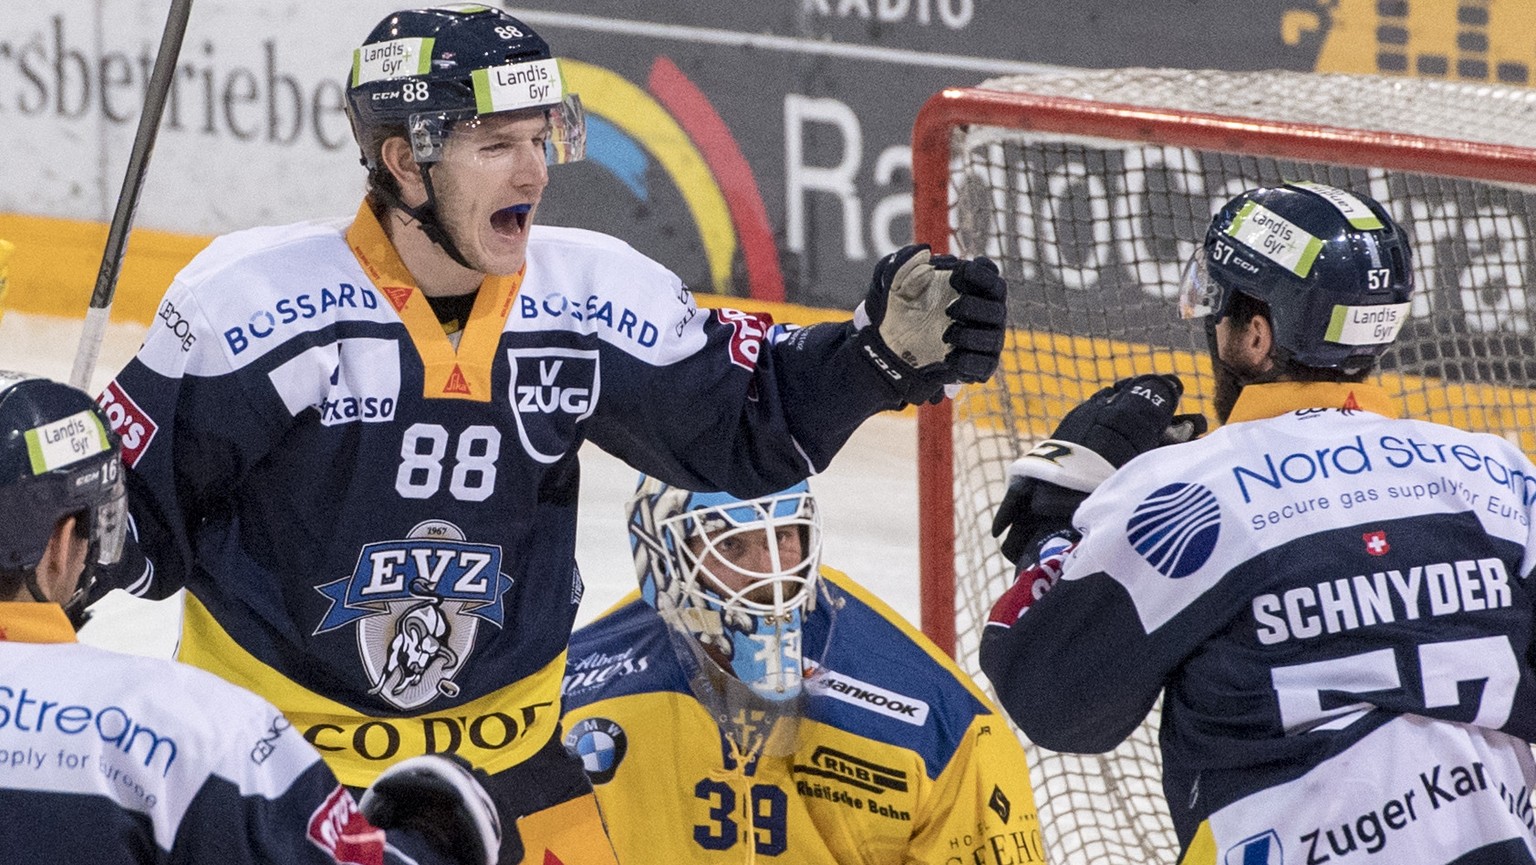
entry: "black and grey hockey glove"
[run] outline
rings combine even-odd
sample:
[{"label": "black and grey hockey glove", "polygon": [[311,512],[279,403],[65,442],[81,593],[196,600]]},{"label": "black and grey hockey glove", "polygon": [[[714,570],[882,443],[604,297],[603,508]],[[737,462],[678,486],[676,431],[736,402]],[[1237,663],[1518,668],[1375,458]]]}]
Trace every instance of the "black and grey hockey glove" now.
[{"label": "black and grey hockey glove", "polygon": [[1041,542],[1052,535],[1070,529],[1073,512],[1101,482],[1134,457],[1163,445],[1190,440],[1206,432],[1207,422],[1201,414],[1174,414],[1184,388],[1177,376],[1148,374],[1122,380],[1097,392],[1065,416],[1052,435],[1009,466],[1007,491],[992,524],[993,537],[1007,534],[1000,547],[1006,558],[1019,565],[1034,557]]},{"label": "black and grey hockey glove", "polygon": [[1006,315],[1006,284],[995,264],[983,256],[970,260],[948,255],[933,255],[925,243],[905,246],[878,262],[866,297],[854,314],[860,352],[890,380],[907,403],[937,402],[943,398],[945,384],[986,381],[995,371],[1004,342]]},{"label": "black and grey hockey glove", "polygon": [[427,755],[409,758],[385,769],[364,793],[359,803],[360,810],[373,825],[386,831],[399,828],[414,831],[429,841],[436,851],[460,865],[496,865],[501,847],[501,826],[494,804],[469,767],[461,759]]}]

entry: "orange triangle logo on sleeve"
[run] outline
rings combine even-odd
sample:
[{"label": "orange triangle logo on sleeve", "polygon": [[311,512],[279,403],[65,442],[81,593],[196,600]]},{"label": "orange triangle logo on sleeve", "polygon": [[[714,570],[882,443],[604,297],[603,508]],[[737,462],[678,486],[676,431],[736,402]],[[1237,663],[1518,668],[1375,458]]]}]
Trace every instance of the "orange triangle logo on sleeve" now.
[{"label": "orange triangle logo on sleeve", "polygon": [[1357,401],[1353,389],[1348,394],[1341,408],[1343,411],[1358,411],[1362,408]]},{"label": "orange triangle logo on sleeve", "polygon": [[553,853],[555,852],[546,849],[544,858],[543,865],[565,865],[560,858]]},{"label": "orange triangle logo on sleeve", "polygon": [[455,364],[451,373],[443,388],[444,393],[470,394],[471,390],[468,382],[461,370],[459,365]]},{"label": "orange triangle logo on sleeve", "polygon": [[403,310],[415,289],[407,286],[381,286],[381,290],[386,296],[397,313]]}]

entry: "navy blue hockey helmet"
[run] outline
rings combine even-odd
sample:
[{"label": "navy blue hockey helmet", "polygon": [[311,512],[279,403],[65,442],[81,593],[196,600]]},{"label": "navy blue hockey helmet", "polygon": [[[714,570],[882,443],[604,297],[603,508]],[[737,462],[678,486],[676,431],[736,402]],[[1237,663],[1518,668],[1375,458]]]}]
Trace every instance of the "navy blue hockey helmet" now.
[{"label": "navy blue hockey helmet", "polygon": [[381,142],[388,137],[406,134],[417,163],[433,163],[441,157],[443,133],[457,122],[488,114],[542,107],[552,123],[545,157],[552,163],[574,162],[584,157],[584,117],[578,96],[567,91],[559,60],[555,60],[546,41],[529,26],[501,10],[486,5],[465,3],[398,11],[377,24],[354,54],[347,87],[347,111],[366,166],[376,166]]},{"label": "navy blue hockey helmet", "polygon": [[1363,195],[1312,182],[1288,182],[1281,186],[1252,189],[1230,200],[1213,218],[1204,241],[1186,265],[1180,307],[1186,318],[1209,316],[1212,324],[1227,316],[1235,293],[1248,295],[1268,304],[1278,356],[1304,366],[1355,374],[1367,370],[1396,337],[1409,316],[1414,280],[1409,240],[1404,230],[1377,201]]},{"label": "navy blue hockey helmet", "polygon": [[0,572],[25,574],[34,597],[40,595],[32,574],[43,557],[56,523],[74,514],[92,546],[78,589],[66,608],[82,600],[96,565],[116,562],[121,554],[126,526],[126,509],[119,440],[96,402],[75,387],[21,373],[0,371]]}]

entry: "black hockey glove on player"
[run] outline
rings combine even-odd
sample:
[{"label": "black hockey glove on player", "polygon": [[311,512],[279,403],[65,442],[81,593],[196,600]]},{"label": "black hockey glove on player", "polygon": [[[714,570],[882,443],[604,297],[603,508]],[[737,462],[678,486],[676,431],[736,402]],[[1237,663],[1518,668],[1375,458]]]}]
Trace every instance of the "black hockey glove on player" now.
[{"label": "black hockey glove on player", "polygon": [[1000,549],[1014,564],[1028,564],[1036,555],[1040,543],[1052,535],[1071,529],[1071,517],[1080,503],[1104,480],[1134,457],[1163,445],[1190,440],[1204,433],[1207,425],[1202,414],[1174,414],[1184,388],[1177,376],[1148,374],[1122,380],[1097,392],[1066,415],[1052,434],[1008,467],[1009,486],[992,524],[993,537],[1006,534]]},{"label": "black hockey glove on player", "polygon": [[364,793],[359,803],[360,810],[373,825],[386,831],[399,828],[413,831],[427,839],[438,853],[461,865],[496,865],[501,847],[501,826],[494,804],[467,764],[459,758],[427,755],[409,758],[385,769]]},{"label": "black hockey glove on player", "polygon": [[932,255],[927,244],[905,245],[878,262],[866,298],[855,313],[859,351],[889,379],[907,403],[939,402],[947,384],[986,381],[995,371],[1004,342],[1006,315],[1006,285],[995,264],[983,256],[970,261],[950,255]]}]

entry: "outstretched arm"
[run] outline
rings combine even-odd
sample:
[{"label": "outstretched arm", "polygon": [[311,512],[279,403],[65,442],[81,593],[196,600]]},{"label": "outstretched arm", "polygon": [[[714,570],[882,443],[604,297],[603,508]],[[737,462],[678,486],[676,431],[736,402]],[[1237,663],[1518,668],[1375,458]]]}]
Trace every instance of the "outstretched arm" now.
[{"label": "outstretched arm", "polygon": [[1051,436],[1009,467],[1009,488],[992,528],[995,535],[1005,535],[1003,552],[1020,566],[1013,586],[996,601],[983,632],[980,661],[1006,710],[1033,740],[1056,751],[1097,752],[1112,749],[1138,725],[1154,701],[1162,675],[1145,667],[1149,655],[1134,644],[1147,636],[1122,585],[1103,573],[1088,573],[1071,557],[1081,531],[1074,518],[1078,506],[1105,480],[1134,457],[1170,443],[1187,440],[1205,431],[1203,416],[1175,414],[1183,385],[1175,376],[1143,375],[1107,386],[1067,414]]},{"label": "outstretched arm", "polygon": [[593,442],[645,472],[673,484],[694,489],[722,489],[745,498],[779,490],[825,468],[856,428],[871,415],[910,403],[942,399],[946,385],[986,379],[995,369],[1003,342],[1005,284],[991,262],[931,255],[925,246],[909,246],[881,260],[872,277],[866,301],[851,321],[797,328],[775,325],[767,315],[724,309],[699,311],[679,284],[678,305],[666,311],[653,299],[654,317],[663,322],[676,315],[675,323],[658,329],[660,340],[646,353],[626,351],[618,343],[604,343],[602,402],[587,429]]}]

